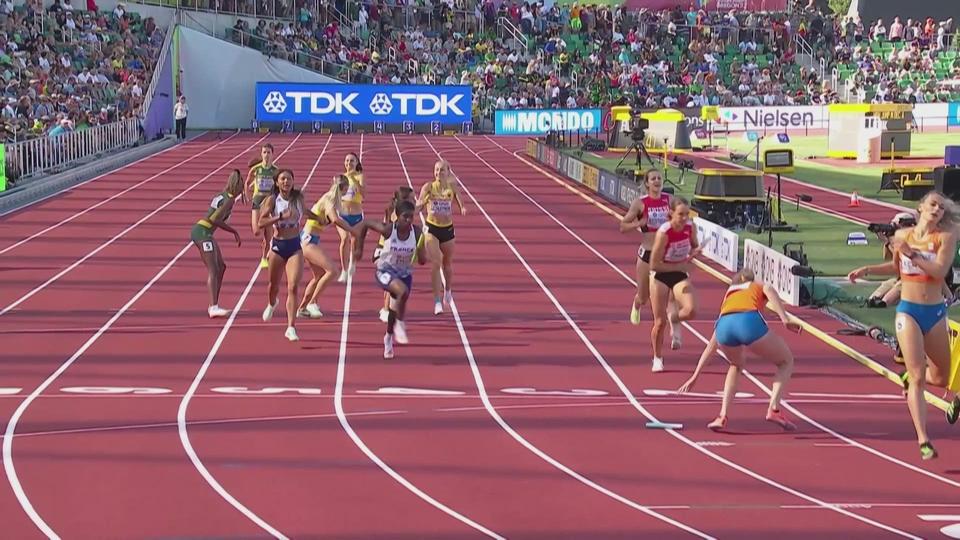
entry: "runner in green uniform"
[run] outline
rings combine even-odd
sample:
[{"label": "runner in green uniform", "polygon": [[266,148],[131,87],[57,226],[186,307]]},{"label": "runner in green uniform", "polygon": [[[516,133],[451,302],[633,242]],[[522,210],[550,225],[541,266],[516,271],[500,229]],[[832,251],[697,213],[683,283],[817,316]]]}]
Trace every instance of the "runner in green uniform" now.
[{"label": "runner in green uniform", "polygon": [[235,169],[230,175],[224,191],[218,194],[212,199],[205,218],[198,221],[191,230],[191,239],[200,251],[201,258],[208,270],[208,278],[207,283],[210,295],[210,305],[208,309],[208,314],[210,318],[226,316],[230,311],[219,307],[218,303],[221,286],[226,267],[221,251],[213,235],[214,231],[218,228],[223,229],[233,234],[239,247],[241,243],[239,233],[226,223],[230,216],[237,196],[243,196],[243,179],[240,171]]},{"label": "runner in green uniform", "polygon": [[267,143],[261,146],[261,161],[250,168],[248,174],[244,192],[252,195],[252,228],[254,235],[262,235],[261,268],[267,268],[268,264],[267,259],[272,238],[272,227],[260,227],[260,209],[262,201],[271,195],[274,183],[274,176],[279,172],[273,161],[274,148],[271,144]]}]

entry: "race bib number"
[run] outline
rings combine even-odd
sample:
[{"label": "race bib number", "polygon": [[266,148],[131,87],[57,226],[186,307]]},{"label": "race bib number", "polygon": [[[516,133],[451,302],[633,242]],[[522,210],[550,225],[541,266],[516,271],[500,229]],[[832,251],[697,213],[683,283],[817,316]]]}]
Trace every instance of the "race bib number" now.
[{"label": "race bib number", "polygon": [[670,244],[664,258],[665,261],[680,261],[685,260],[689,255],[691,250],[689,241],[685,241],[672,244]]},{"label": "race bib number", "polygon": [[306,231],[301,231],[301,235],[300,236],[302,245],[303,244],[309,244],[311,240],[311,234]]},{"label": "race bib number", "polygon": [[447,215],[451,214],[452,210],[452,201],[448,200],[432,200],[431,203],[432,209],[432,213],[438,215]]},{"label": "race bib number", "polygon": [[669,207],[655,207],[648,210],[647,226],[651,229],[656,229],[668,221],[669,215]]},{"label": "race bib number", "polygon": [[202,242],[201,247],[203,252],[212,252],[214,251],[214,247],[212,242],[210,241],[206,241]]}]

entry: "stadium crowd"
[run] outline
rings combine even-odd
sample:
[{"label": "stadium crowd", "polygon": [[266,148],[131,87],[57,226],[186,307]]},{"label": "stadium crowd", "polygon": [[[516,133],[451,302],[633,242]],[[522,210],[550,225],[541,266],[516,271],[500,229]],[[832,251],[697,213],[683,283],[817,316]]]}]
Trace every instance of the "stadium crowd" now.
[{"label": "stadium crowd", "polygon": [[138,115],[165,35],[152,18],[142,19],[138,14],[128,12],[121,3],[112,11],[98,11],[92,0],[88,0],[85,10],[73,5],[72,0],[56,0],[45,9],[42,2],[35,0],[16,5],[10,0],[2,0],[0,4],[0,75],[3,92],[0,114],[4,140],[11,142],[42,136],[53,136]]},{"label": "stadium crowd", "polygon": [[[955,46],[953,21],[897,19],[887,29],[882,20],[865,27],[856,17],[826,15],[812,6],[791,14],[761,14],[735,11],[710,13],[696,8],[631,12],[620,7],[571,4],[542,10],[539,4],[486,0],[471,5],[462,0],[420,3],[411,6],[381,1],[358,4],[349,16],[337,17],[335,9],[319,15],[305,9],[296,22],[261,21],[252,30],[242,19],[234,28],[237,42],[244,36],[267,54],[284,58],[350,81],[388,83],[473,84],[479,113],[499,108],[596,106],[636,98],[644,107],[738,106],[822,104],[848,100],[902,102],[930,102],[956,99],[959,95],[940,82],[960,76]],[[510,20],[516,32],[497,35],[499,18]],[[801,36],[811,48],[798,51],[794,36]]]}]

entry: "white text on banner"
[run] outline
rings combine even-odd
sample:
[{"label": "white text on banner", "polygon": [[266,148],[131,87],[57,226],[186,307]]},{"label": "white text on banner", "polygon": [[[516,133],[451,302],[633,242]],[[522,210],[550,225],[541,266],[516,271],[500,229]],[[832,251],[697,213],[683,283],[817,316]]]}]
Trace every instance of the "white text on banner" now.
[{"label": "white text on banner", "polygon": [[700,244],[703,248],[703,256],[719,264],[728,271],[734,272],[738,271],[738,258],[739,238],[737,234],[707,220],[698,217],[694,220],[697,230],[697,236]]},{"label": "white text on banner", "polygon": [[752,269],[762,283],[773,286],[777,291],[781,299],[788,304],[794,306],[799,306],[800,278],[792,273],[791,269],[798,264],[796,261],[751,239],[745,239],[744,246],[744,268]]}]

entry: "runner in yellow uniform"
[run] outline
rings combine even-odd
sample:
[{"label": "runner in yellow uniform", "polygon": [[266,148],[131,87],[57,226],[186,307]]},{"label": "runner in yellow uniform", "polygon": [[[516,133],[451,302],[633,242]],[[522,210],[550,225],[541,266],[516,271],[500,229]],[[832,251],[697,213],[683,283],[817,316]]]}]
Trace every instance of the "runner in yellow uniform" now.
[{"label": "runner in yellow uniform", "polygon": [[[426,248],[432,267],[432,285],[435,303],[434,315],[442,314],[444,303],[448,308],[452,298],[453,274],[453,262],[455,243],[455,235],[453,221],[453,202],[457,205],[461,215],[466,215],[466,209],[459,195],[457,183],[450,170],[449,162],[442,159],[435,163],[434,171],[435,179],[422,187],[417,205],[418,210],[427,208],[425,242]],[[441,280],[441,270],[446,283],[446,291]]]},{"label": "runner in yellow uniform", "polygon": [[316,302],[317,297],[322,293],[332,280],[339,276],[340,270],[320,246],[320,234],[330,223],[350,233],[354,229],[339,216],[341,196],[348,189],[349,180],[344,174],[334,176],[329,190],[316,202],[311,211],[323,220],[308,219],[301,234],[301,244],[305,259],[311,267],[313,277],[306,287],[305,293],[298,309],[298,316],[303,317],[318,318],[324,316]]},{"label": "runner in yellow uniform", "polygon": [[278,171],[273,160],[274,149],[272,144],[267,143],[261,146],[261,161],[249,169],[244,193],[253,193],[251,198],[252,204],[252,229],[255,236],[262,234],[261,268],[268,268],[268,255],[272,238],[272,227],[260,227],[260,208],[263,200],[270,196],[273,189],[274,177]]},{"label": "runner in yellow uniform", "polygon": [[219,307],[219,296],[226,267],[220,248],[213,236],[216,229],[223,229],[235,235],[239,247],[241,243],[239,233],[226,223],[230,216],[237,196],[243,193],[242,177],[239,170],[234,170],[230,176],[224,191],[216,195],[211,201],[205,217],[197,222],[191,230],[191,239],[200,251],[200,256],[208,271],[207,285],[210,293],[210,304],[208,308],[208,316],[212,318],[226,316],[230,311]]},{"label": "runner in yellow uniform", "polygon": [[[363,221],[364,217],[362,205],[366,190],[364,180],[363,169],[358,155],[351,152],[346,155],[344,160],[345,174],[349,181],[348,187],[341,197],[341,204],[340,217],[348,224],[353,227]],[[355,248],[355,238],[346,231],[337,229],[341,239],[340,250],[341,268],[347,269],[347,273],[341,273],[338,282],[345,282],[347,274],[351,275],[355,272],[354,264],[351,260],[351,255]]]}]

